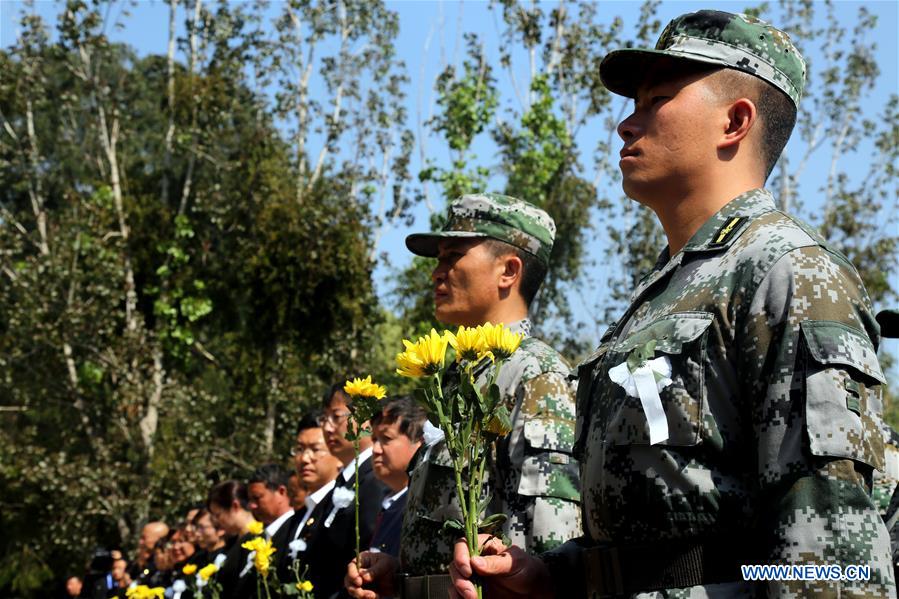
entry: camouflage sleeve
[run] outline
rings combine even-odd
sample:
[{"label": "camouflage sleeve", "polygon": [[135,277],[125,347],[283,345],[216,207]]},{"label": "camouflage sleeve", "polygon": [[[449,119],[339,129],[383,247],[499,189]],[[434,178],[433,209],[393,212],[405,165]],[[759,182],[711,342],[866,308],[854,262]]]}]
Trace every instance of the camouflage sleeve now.
[{"label": "camouflage sleeve", "polygon": [[574,400],[569,383],[563,374],[556,372],[546,372],[523,382],[517,392],[521,397],[520,409],[513,419],[513,430],[509,436],[505,457],[511,465],[497,474],[503,479],[503,497],[506,504],[498,507],[510,517],[504,532],[513,542],[533,553],[541,553],[581,534],[580,502],[580,488],[578,466],[572,455],[574,420]]},{"label": "camouflage sleeve", "polygon": [[762,533],[759,560],[773,564],[863,565],[872,568],[869,582],[798,581],[769,583],[768,595],[779,597],[895,596],[887,531],[870,496],[872,469],[883,467],[883,445],[879,430],[882,375],[868,331],[877,331],[863,286],[850,263],[820,247],[795,249],[779,259],[759,283],[737,335],[741,388],[749,391],[756,463],[761,502],[758,526]]}]

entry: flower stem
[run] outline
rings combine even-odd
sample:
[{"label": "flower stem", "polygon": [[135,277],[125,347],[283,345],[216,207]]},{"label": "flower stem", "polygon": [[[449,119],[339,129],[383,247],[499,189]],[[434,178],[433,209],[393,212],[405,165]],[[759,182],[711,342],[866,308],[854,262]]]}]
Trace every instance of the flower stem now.
[{"label": "flower stem", "polygon": [[357,569],[361,569],[361,563],[360,552],[361,554],[360,529],[359,502],[359,440],[358,436],[359,432],[358,430],[354,440],[355,460],[355,466],[354,487],[355,499],[354,503],[355,509],[355,559]]}]

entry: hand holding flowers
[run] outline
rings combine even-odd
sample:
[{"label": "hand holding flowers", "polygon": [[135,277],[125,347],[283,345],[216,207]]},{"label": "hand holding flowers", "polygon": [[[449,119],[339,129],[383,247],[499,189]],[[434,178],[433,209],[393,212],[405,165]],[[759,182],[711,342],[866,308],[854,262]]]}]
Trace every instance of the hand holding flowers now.
[{"label": "hand holding flowers", "polygon": [[[514,333],[504,326],[487,323],[477,327],[461,327],[454,333],[446,331],[439,335],[434,329],[416,342],[403,340],[405,351],[397,355],[397,374],[422,380],[422,385],[416,392],[416,398],[425,408],[431,421],[444,432],[447,449],[453,463],[457,499],[461,508],[464,522],[450,521],[444,523],[444,528],[455,530],[464,535],[472,557],[480,553],[477,542],[478,532],[492,532],[507,519],[504,514],[495,514],[481,520],[490,498],[482,496],[485,470],[489,448],[496,439],[509,433],[512,425],[508,408],[503,404],[496,382],[502,365],[519,347],[523,339],[523,334]],[[447,347],[453,347],[456,365],[447,366]],[[478,596],[482,593],[480,586],[476,585]]]}]

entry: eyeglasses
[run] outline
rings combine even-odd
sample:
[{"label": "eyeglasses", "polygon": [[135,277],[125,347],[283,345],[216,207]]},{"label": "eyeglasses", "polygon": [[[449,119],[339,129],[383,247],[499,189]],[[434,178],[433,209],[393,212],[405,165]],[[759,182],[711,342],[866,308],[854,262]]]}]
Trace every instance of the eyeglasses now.
[{"label": "eyeglasses", "polygon": [[327,414],[319,417],[317,421],[320,427],[326,424],[333,426],[338,426],[345,421],[350,414],[350,412],[339,412],[341,413]]},{"label": "eyeglasses", "polygon": [[310,447],[296,446],[291,449],[290,455],[294,457],[299,456],[304,456],[308,454],[311,460],[314,461],[328,453],[328,449],[321,447]]}]

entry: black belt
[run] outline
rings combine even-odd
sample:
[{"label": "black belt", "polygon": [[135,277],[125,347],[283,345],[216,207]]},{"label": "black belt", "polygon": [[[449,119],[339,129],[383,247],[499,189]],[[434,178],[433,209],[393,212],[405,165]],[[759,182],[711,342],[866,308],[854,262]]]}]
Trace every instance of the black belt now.
[{"label": "black belt", "polygon": [[447,574],[441,574],[439,575],[409,576],[401,576],[399,581],[400,595],[401,599],[447,599],[449,590],[452,586],[451,577]]},{"label": "black belt", "polygon": [[583,550],[583,561],[588,599],[595,599],[630,595],[636,593],[672,588],[682,588],[700,585],[742,581],[740,565],[753,562],[750,548],[746,546],[746,540],[753,537],[744,532],[710,539],[682,539],[648,544],[592,547]]}]

